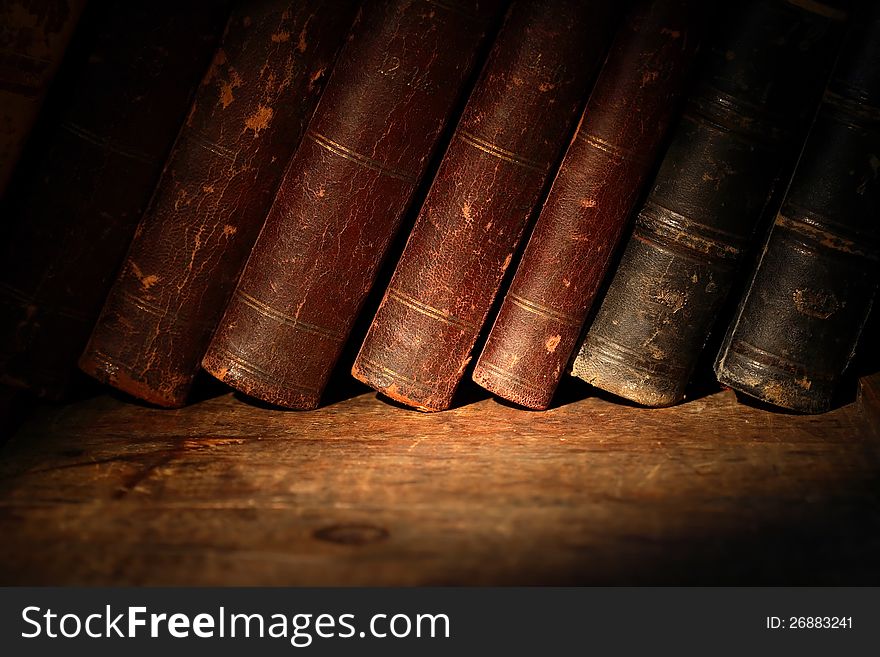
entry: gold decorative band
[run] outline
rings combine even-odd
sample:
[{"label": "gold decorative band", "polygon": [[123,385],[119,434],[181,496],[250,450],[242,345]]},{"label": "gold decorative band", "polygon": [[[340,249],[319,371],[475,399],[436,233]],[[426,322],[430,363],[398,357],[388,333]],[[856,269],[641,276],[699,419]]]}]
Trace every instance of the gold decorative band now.
[{"label": "gold decorative band", "polygon": [[649,215],[656,218],[665,224],[679,229],[706,234],[707,239],[713,238],[717,240],[731,240],[741,239],[734,233],[688,217],[660,203],[653,199],[649,199],[640,215]]},{"label": "gold decorative band", "polygon": [[153,315],[159,318],[163,318],[168,314],[166,310],[151,302],[145,300],[125,290],[120,290],[119,294],[122,299],[145,313]]},{"label": "gold decorative band", "polygon": [[513,293],[508,293],[506,299],[526,311],[539,316],[563,323],[575,326],[580,326],[581,320],[575,317],[561,313],[547,306],[532,301]]},{"label": "gold decorative band", "polygon": [[849,98],[844,97],[827,89],[822,100],[827,104],[831,105],[848,114],[857,122],[857,118],[863,118],[873,122],[880,122],[880,108]]},{"label": "gold decorative band", "polygon": [[320,392],[318,388],[297,383],[287,380],[266,371],[235,353],[224,347],[212,347],[245,372],[271,385],[276,385],[280,387],[296,389],[307,393],[316,394]]},{"label": "gold decorative band", "polygon": [[[742,250],[740,243],[743,238],[687,217],[649,199],[645,204],[638,216],[633,237],[643,242],[654,244],[668,251],[673,245],[711,257],[733,261],[738,258]],[[688,257],[687,253],[673,248],[672,252],[681,257]]]},{"label": "gold decorative band", "polygon": [[295,328],[301,331],[329,339],[336,342],[340,342],[344,341],[345,337],[344,333],[336,331],[302,321],[292,316],[277,310],[252,296],[240,290],[236,290],[235,296],[241,300],[244,304],[260,314],[276,321],[281,324],[287,325]]},{"label": "gold decorative band", "polygon": [[61,124],[61,128],[87,142],[97,146],[107,151],[125,158],[148,164],[152,164],[154,159],[145,154],[126,150],[104,138],[76,124],[69,122],[65,122]]},{"label": "gold decorative band", "polygon": [[476,136],[469,132],[464,130],[458,130],[456,136],[466,143],[483,152],[497,158],[537,172],[545,172],[549,170],[549,165],[547,164],[525,158],[517,154],[497,146]]},{"label": "gold decorative band", "polygon": [[[750,361],[760,368],[770,367],[783,372],[802,374],[806,371],[805,365],[791,359],[768,351],[742,339],[733,339],[726,358],[730,358],[730,351],[738,358]],[[820,378],[812,374],[810,378]]]},{"label": "gold decorative band", "polygon": [[31,69],[36,68],[32,66],[34,63],[42,65],[46,67],[50,66],[54,63],[48,59],[34,56],[6,49],[0,49],[0,61],[5,60],[14,60],[25,61],[31,63]]},{"label": "gold decorative band", "polygon": [[458,318],[426,304],[406,294],[395,288],[388,288],[387,299],[391,299],[423,315],[457,327],[466,330],[473,330],[477,327]]},{"label": "gold decorative band", "polygon": [[593,135],[578,131],[576,138],[581,140],[593,147],[610,155],[615,158],[622,160],[630,159],[640,161],[645,160],[637,152],[631,149],[626,149]]},{"label": "gold decorative band", "polygon": [[806,237],[818,243],[823,247],[833,250],[860,256],[874,260],[878,257],[865,249],[857,243],[818,226],[811,222],[796,219],[785,215],[779,212],[775,220],[775,225],[782,227]]},{"label": "gold decorative band", "polygon": [[486,361],[480,361],[480,366],[503,378],[523,387],[544,394],[544,391],[533,382],[529,381],[491,363]]},{"label": "gold decorative band", "polygon": [[222,146],[213,142],[197,131],[191,129],[184,131],[183,136],[192,141],[203,149],[233,162],[236,156],[235,152],[228,148]]},{"label": "gold decorative band", "polygon": [[578,356],[579,365],[575,363],[576,375],[585,371],[596,363],[600,359],[617,363],[624,369],[649,374],[651,378],[674,378],[681,373],[686,371],[687,367],[672,362],[668,359],[654,359],[646,352],[637,351],[597,333],[592,331],[587,334],[580,353],[586,357]]},{"label": "gold decorative band", "polygon": [[102,351],[94,349],[89,349],[89,358],[110,377],[115,377],[120,370],[128,372],[128,368],[122,366],[117,362],[113,360],[110,356]]},{"label": "gold decorative band", "polygon": [[417,381],[406,376],[371,359],[359,355],[358,362],[366,367],[379,373],[384,374],[394,380],[409,384],[420,389],[425,390],[429,389],[425,384]]},{"label": "gold decorative band", "polygon": [[331,139],[313,131],[308,131],[306,136],[326,150],[348,160],[392,178],[398,179],[408,183],[414,185],[418,182],[417,178],[405,172],[397,170],[346,147]]},{"label": "gold decorative band", "polygon": [[815,0],[785,0],[790,4],[806,11],[812,13],[837,21],[845,21],[848,16],[847,12],[838,8],[830,6],[822,2]]}]

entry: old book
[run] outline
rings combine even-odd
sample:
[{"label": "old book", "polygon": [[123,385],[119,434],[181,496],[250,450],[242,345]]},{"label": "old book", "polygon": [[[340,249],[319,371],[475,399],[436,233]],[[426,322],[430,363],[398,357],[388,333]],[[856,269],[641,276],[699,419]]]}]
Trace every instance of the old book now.
[{"label": "old book", "polygon": [[369,3],[338,64],[305,139],[290,164],[262,232],[203,362],[206,371],[251,396],[277,405],[303,409],[315,407],[386,253],[475,66],[485,37],[500,18],[501,2],[448,2],[389,0]]},{"label": "old book", "polygon": [[48,87],[61,61],[87,0],[47,0],[39,2],[24,0],[1,0],[0,5],[0,197],[4,196],[4,191],[29,133],[36,119]]},{"label": "old book", "polygon": [[352,375],[393,399],[421,410],[440,410],[448,408],[518,243],[570,136],[605,52],[616,17],[610,2],[547,1],[514,3],[466,107],[352,369]]},{"label": "old book", "polygon": [[643,0],[634,6],[617,35],[576,132],[561,165],[473,373],[474,381],[499,396],[532,409],[547,409],[572,356],[582,328],[630,214],[653,169],[684,90],[703,26],[703,0]]},{"label": "old book", "polygon": [[702,70],[648,197],[641,208],[618,267],[573,366],[573,374],[596,386],[646,406],[667,406],[683,399],[686,385],[758,225],[766,215],[777,184],[789,174],[829,75],[848,14],[831,2],[790,2],[782,0],[754,0],[730,5],[718,21],[722,31],[705,53]]},{"label": "old book", "polygon": [[21,173],[6,198],[7,239],[0,251],[0,382],[29,389],[43,396],[56,397],[62,394],[145,207],[195,91],[220,38],[228,13],[227,3],[205,0],[190,2],[185,9],[167,2],[132,0],[124,3],[93,2],[83,18],[75,49],[51,94],[49,113],[29,147]]},{"label": "old book", "polygon": [[809,414],[829,410],[837,380],[850,362],[876,292],[880,273],[880,178],[877,171],[880,148],[880,4],[868,3],[874,7],[864,16],[857,14],[784,201],[764,246],[762,255],[716,361],[716,373],[721,383],[771,404]]},{"label": "old book", "polygon": [[199,363],[265,217],[286,164],[300,140],[319,98],[325,80],[355,18],[356,2],[263,0],[238,4],[176,142],[149,207],[139,225],[129,251],[80,360],[80,367],[92,376],[151,403],[171,407],[183,405],[199,367]]}]

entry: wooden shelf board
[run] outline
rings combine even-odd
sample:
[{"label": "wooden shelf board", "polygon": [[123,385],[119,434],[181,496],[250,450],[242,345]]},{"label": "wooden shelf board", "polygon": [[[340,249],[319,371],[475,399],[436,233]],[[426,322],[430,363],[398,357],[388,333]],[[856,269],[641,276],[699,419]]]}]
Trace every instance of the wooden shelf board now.
[{"label": "wooden shelf board", "polygon": [[880,582],[880,375],[862,379],[857,401],[822,416],[787,415],[742,405],[729,390],[663,410],[640,409],[590,397],[537,414],[486,399],[443,413],[429,415],[398,408],[365,393],[312,412],[287,412],[254,407],[228,393],[176,411],[148,408],[105,395],[33,414],[0,452],[0,582],[7,584],[171,585],[188,584],[316,585],[577,584],[793,584],[863,584]]}]

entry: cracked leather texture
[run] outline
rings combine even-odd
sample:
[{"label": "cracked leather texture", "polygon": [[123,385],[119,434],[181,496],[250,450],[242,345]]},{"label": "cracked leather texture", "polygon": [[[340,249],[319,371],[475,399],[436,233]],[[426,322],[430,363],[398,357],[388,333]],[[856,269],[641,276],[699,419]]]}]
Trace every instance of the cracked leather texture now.
[{"label": "cracked leather texture", "polygon": [[27,170],[10,191],[4,212],[11,234],[0,259],[0,382],[24,388],[44,396],[57,397],[62,394],[155,185],[200,80],[219,41],[228,13],[228,3],[200,0],[182,10],[168,2],[135,0],[124,3],[93,2],[84,16],[71,55],[52,92],[47,121],[42,123],[21,166]]},{"label": "cracked leather texture", "polygon": [[777,186],[788,177],[837,53],[847,13],[832,3],[790,3],[779,0],[753,0],[746,3],[733,3],[719,21],[721,32],[704,52],[702,71],[649,194],[638,215],[621,260],[572,368],[574,374],[591,384],[645,406],[667,406],[681,401],[696,363],[759,224],[766,217]]},{"label": "cracked leather texture", "polygon": [[653,169],[665,137],[679,107],[703,27],[702,0],[651,0],[637,3],[618,32],[573,139],[565,155],[474,371],[473,380],[498,396],[533,409],[547,409],[572,356],[585,320],[627,221]]},{"label": "cracked leather texture", "polygon": [[291,162],[266,223],[203,363],[207,371],[239,390],[269,403],[294,408],[315,408],[391,240],[426,169],[477,58],[480,44],[499,16],[501,2],[369,1],[348,45],[343,52],[303,143]]},{"label": "cracked leather texture", "polygon": [[182,406],[200,366],[201,359],[265,217],[286,164],[295,149],[316,106],[325,79],[355,17],[356,2],[262,0],[240,4],[233,13],[222,42],[204,78],[170,156],[149,207],[139,225],[127,257],[109,295],[80,362],[82,369],[100,380],[153,404]]},{"label": "cracked leather texture", "polygon": [[764,246],[763,254],[716,361],[716,373],[721,382],[768,403],[807,413],[826,412],[831,406],[836,384],[850,362],[876,293],[880,271],[880,104],[880,4],[857,16],[807,141],[784,202]]},{"label": "cracked leather texture", "polygon": [[437,173],[391,281],[354,364],[353,375],[393,399],[421,410],[441,410],[447,408],[470,360],[472,350],[528,222],[571,135],[616,24],[616,9],[603,0],[589,2],[549,0],[514,3],[502,28]]},{"label": "cracked leather texture", "polygon": [[0,197],[2,197],[32,127],[35,122],[47,89],[61,61],[87,0],[48,0],[42,3],[23,0],[3,0],[0,4]]}]

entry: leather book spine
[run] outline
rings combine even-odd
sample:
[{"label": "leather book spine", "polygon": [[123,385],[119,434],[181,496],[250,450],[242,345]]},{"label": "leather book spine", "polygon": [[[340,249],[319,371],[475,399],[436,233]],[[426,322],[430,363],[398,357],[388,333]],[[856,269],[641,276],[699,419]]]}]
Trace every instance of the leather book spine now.
[{"label": "leather book spine", "polygon": [[627,221],[658,159],[660,148],[679,107],[703,27],[702,0],[649,0],[636,3],[618,32],[573,139],[568,148],[473,373],[473,380],[494,394],[530,409],[547,409],[571,358],[581,331]]},{"label": "leather book spine", "polygon": [[153,1],[133,0],[123,3],[93,3],[84,15],[72,58],[60,73],[49,102],[50,116],[38,129],[25,157],[27,170],[7,197],[8,241],[0,251],[0,382],[29,390],[42,397],[61,398],[108,290],[189,107],[193,95],[217,45],[228,15],[226,3],[207,0],[191,1],[184,10]]},{"label": "leather book spine", "polygon": [[789,2],[782,0],[753,0],[746,3],[732,3],[718,20],[721,32],[706,51],[695,89],[674,133],[651,190],[640,210],[618,267],[572,367],[574,375],[599,388],[646,406],[667,406],[681,401],[696,363],[758,226],[766,219],[780,181],[789,176],[827,79],[843,34],[847,12],[830,2]]},{"label": "leather book spine", "polygon": [[354,363],[352,375],[394,400],[421,410],[432,411],[447,409],[471,358],[471,353],[529,219],[571,135],[596,73],[603,61],[616,16],[608,2],[543,1],[514,3],[501,30],[442,161],[390,283]]},{"label": "leather book spine", "polygon": [[0,4],[0,197],[2,197],[32,127],[35,122],[47,90],[62,59],[87,0],[50,0],[42,2],[30,2],[26,0],[6,0]]},{"label": "leather book spine", "polygon": [[200,360],[266,215],[284,168],[304,133],[337,54],[358,10],[355,2],[261,0],[236,6],[223,39],[201,84],[149,206],[136,231],[131,247],[108,297],[79,364],[89,375],[146,401],[169,408],[183,405],[199,368]]},{"label": "leather book spine", "polygon": [[880,273],[880,181],[877,156],[880,151],[880,5],[874,4],[865,16],[857,14],[783,204],[774,221],[750,285],[741,302],[716,363],[716,373],[720,382],[765,402],[804,413],[817,413],[830,410],[837,382],[851,360],[877,290]]},{"label": "leather book spine", "polygon": [[289,166],[263,230],[202,364],[209,373],[250,396],[284,407],[306,409],[317,407],[322,392],[386,253],[478,60],[481,45],[500,17],[502,3],[385,0],[368,4],[339,61],[304,141]]}]

